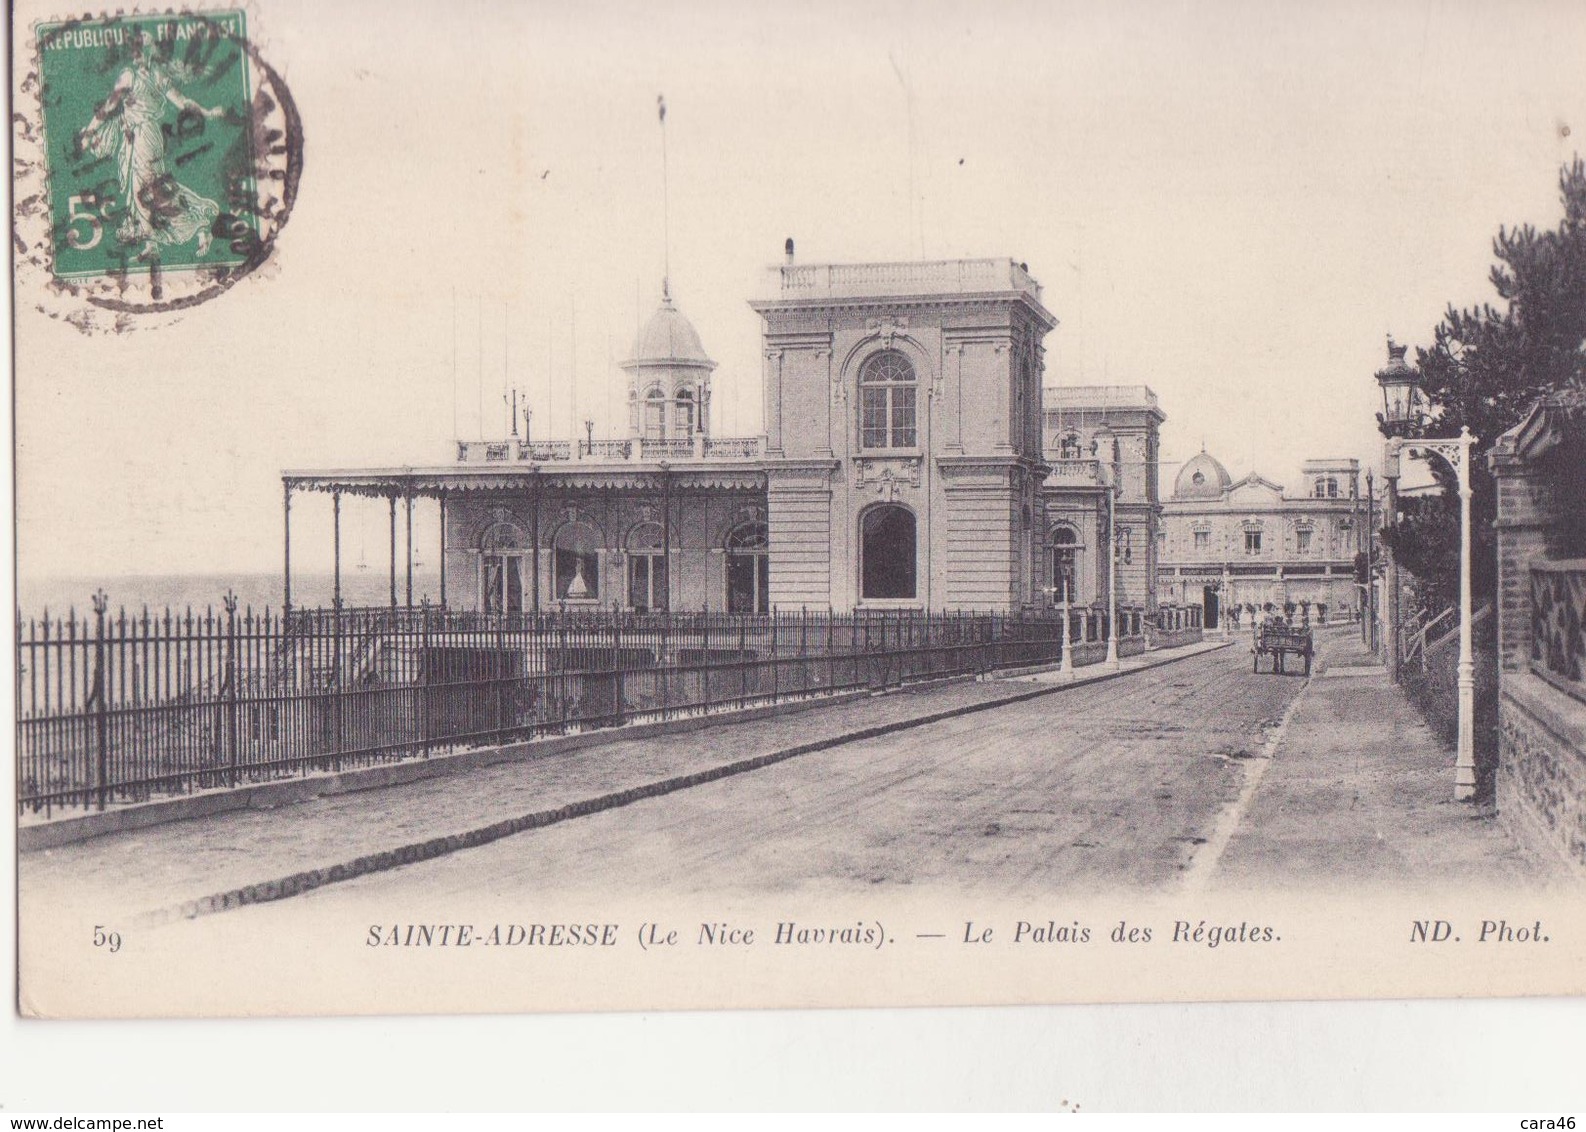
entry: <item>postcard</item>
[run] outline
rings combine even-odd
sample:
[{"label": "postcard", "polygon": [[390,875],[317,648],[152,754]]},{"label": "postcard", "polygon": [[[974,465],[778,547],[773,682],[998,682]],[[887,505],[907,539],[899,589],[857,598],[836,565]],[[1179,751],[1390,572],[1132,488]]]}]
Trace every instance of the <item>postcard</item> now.
[{"label": "postcard", "polygon": [[242,4],[95,11],[27,0],[11,13],[17,598],[14,739],[20,1010],[47,1019],[1579,995],[1586,987],[1586,525],[1578,484],[1586,459],[1586,167],[1578,157],[1586,15],[1562,3],[1440,17],[1418,3],[1266,11],[1249,5],[647,4]]}]

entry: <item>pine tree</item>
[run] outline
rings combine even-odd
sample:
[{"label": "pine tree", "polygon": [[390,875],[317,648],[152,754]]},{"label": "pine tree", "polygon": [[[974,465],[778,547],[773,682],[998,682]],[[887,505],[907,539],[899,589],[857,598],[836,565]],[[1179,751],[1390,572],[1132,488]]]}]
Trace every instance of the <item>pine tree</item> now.
[{"label": "pine tree", "polygon": [[[1420,434],[1429,437],[1453,437],[1466,425],[1477,438],[1471,466],[1473,544],[1472,587],[1477,603],[1492,599],[1497,586],[1493,523],[1496,512],[1495,485],[1484,456],[1501,434],[1519,423],[1540,398],[1564,390],[1586,388],[1586,164],[1578,157],[1562,169],[1559,181],[1565,217],[1558,229],[1540,232],[1532,226],[1501,227],[1492,247],[1497,261],[1488,275],[1500,301],[1461,310],[1451,305],[1435,330],[1432,347],[1417,350],[1424,391],[1433,415]],[[1458,587],[1458,502],[1454,476],[1439,460],[1432,464],[1444,492],[1404,508],[1405,517],[1382,532],[1400,564],[1421,582],[1423,604],[1429,608],[1450,605]]]}]

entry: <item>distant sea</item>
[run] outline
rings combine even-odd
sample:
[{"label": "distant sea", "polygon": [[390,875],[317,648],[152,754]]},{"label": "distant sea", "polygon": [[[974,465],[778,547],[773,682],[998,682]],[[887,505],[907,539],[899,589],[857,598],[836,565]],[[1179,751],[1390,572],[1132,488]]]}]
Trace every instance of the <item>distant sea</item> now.
[{"label": "distant sea", "polygon": [[[17,606],[24,619],[42,616],[47,609],[52,617],[63,615],[72,607],[81,615],[92,610],[92,595],[102,588],[108,597],[111,611],[141,612],[146,606],[150,611],[220,608],[226,592],[236,592],[241,608],[280,610],[283,599],[282,577],[277,573],[188,574],[18,578]],[[343,602],[349,606],[387,606],[390,600],[389,573],[372,569],[362,572],[347,569],[342,578]],[[331,606],[335,581],[331,573],[293,573],[293,607]],[[439,574],[415,571],[413,589],[415,605],[427,595],[432,602],[439,601]],[[397,601],[405,602],[405,574],[398,573]]]}]

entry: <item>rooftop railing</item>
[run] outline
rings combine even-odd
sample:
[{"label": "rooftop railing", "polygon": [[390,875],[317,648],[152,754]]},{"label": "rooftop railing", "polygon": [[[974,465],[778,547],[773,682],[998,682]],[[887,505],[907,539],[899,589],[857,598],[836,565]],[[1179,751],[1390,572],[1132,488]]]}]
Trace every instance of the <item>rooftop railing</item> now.
[{"label": "rooftop railing", "polygon": [[1008,258],[973,259],[852,264],[785,264],[770,268],[772,299],[942,294],[972,292],[1024,292],[1040,303],[1042,289],[1024,267]]},{"label": "rooftop railing", "polygon": [[1042,389],[1044,409],[1050,418],[1057,409],[1091,408],[1158,407],[1158,398],[1152,389],[1145,385],[1102,385],[1068,386],[1048,385]]},{"label": "rooftop railing", "polygon": [[551,440],[527,442],[519,440],[493,441],[457,441],[456,462],[462,464],[560,463],[609,465],[613,463],[702,460],[758,460],[764,455],[764,437],[712,437],[696,435],[687,438],[645,439],[596,439],[588,441]]}]

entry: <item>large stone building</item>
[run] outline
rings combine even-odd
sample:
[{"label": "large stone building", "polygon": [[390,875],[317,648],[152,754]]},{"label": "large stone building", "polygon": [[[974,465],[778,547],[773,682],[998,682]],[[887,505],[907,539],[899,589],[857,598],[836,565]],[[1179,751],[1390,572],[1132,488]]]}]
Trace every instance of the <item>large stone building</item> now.
[{"label": "large stone building", "polygon": [[1302,463],[1300,487],[1292,492],[1254,472],[1235,482],[1220,462],[1204,450],[1180,467],[1171,497],[1163,502],[1158,587],[1164,601],[1203,606],[1206,628],[1220,627],[1227,612],[1237,605],[1241,613],[1308,604],[1314,618],[1324,612],[1328,619],[1357,616],[1361,603],[1354,577],[1354,561],[1365,526],[1365,506],[1360,490],[1357,459],[1316,459]]},{"label": "large stone building", "polygon": [[635,610],[1015,610],[1051,605],[1066,594],[1077,606],[1105,602],[1108,496],[1114,483],[1121,604],[1152,608],[1158,407],[1144,387],[1045,390],[1044,337],[1057,324],[1024,264],[994,259],[851,265],[802,264],[789,261],[770,269],[768,293],[750,303],[763,319],[764,435],[723,439],[711,433],[712,360],[667,289],[623,367],[629,378],[629,437],[621,439],[458,441],[455,462],[444,466],[284,474],[287,508],[298,489],[388,497],[395,543],[398,505],[420,496],[439,499],[442,512],[442,602],[452,608],[490,612],[614,607]]},{"label": "large stone building", "polygon": [[[1165,418],[1154,393],[1146,386],[1076,386],[1045,389],[1044,436],[1050,473],[1044,486],[1052,589],[1078,595],[1082,604],[1105,599],[1108,572],[1106,531],[1111,518],[1116,534],[1116,574],[1119,604],[1154,609],[1157,603],[1156,566],[1162,509],[1159,499],[1159,429]],[[1107,512],[1110,486],[1116,485],[1112,516]]]}]

